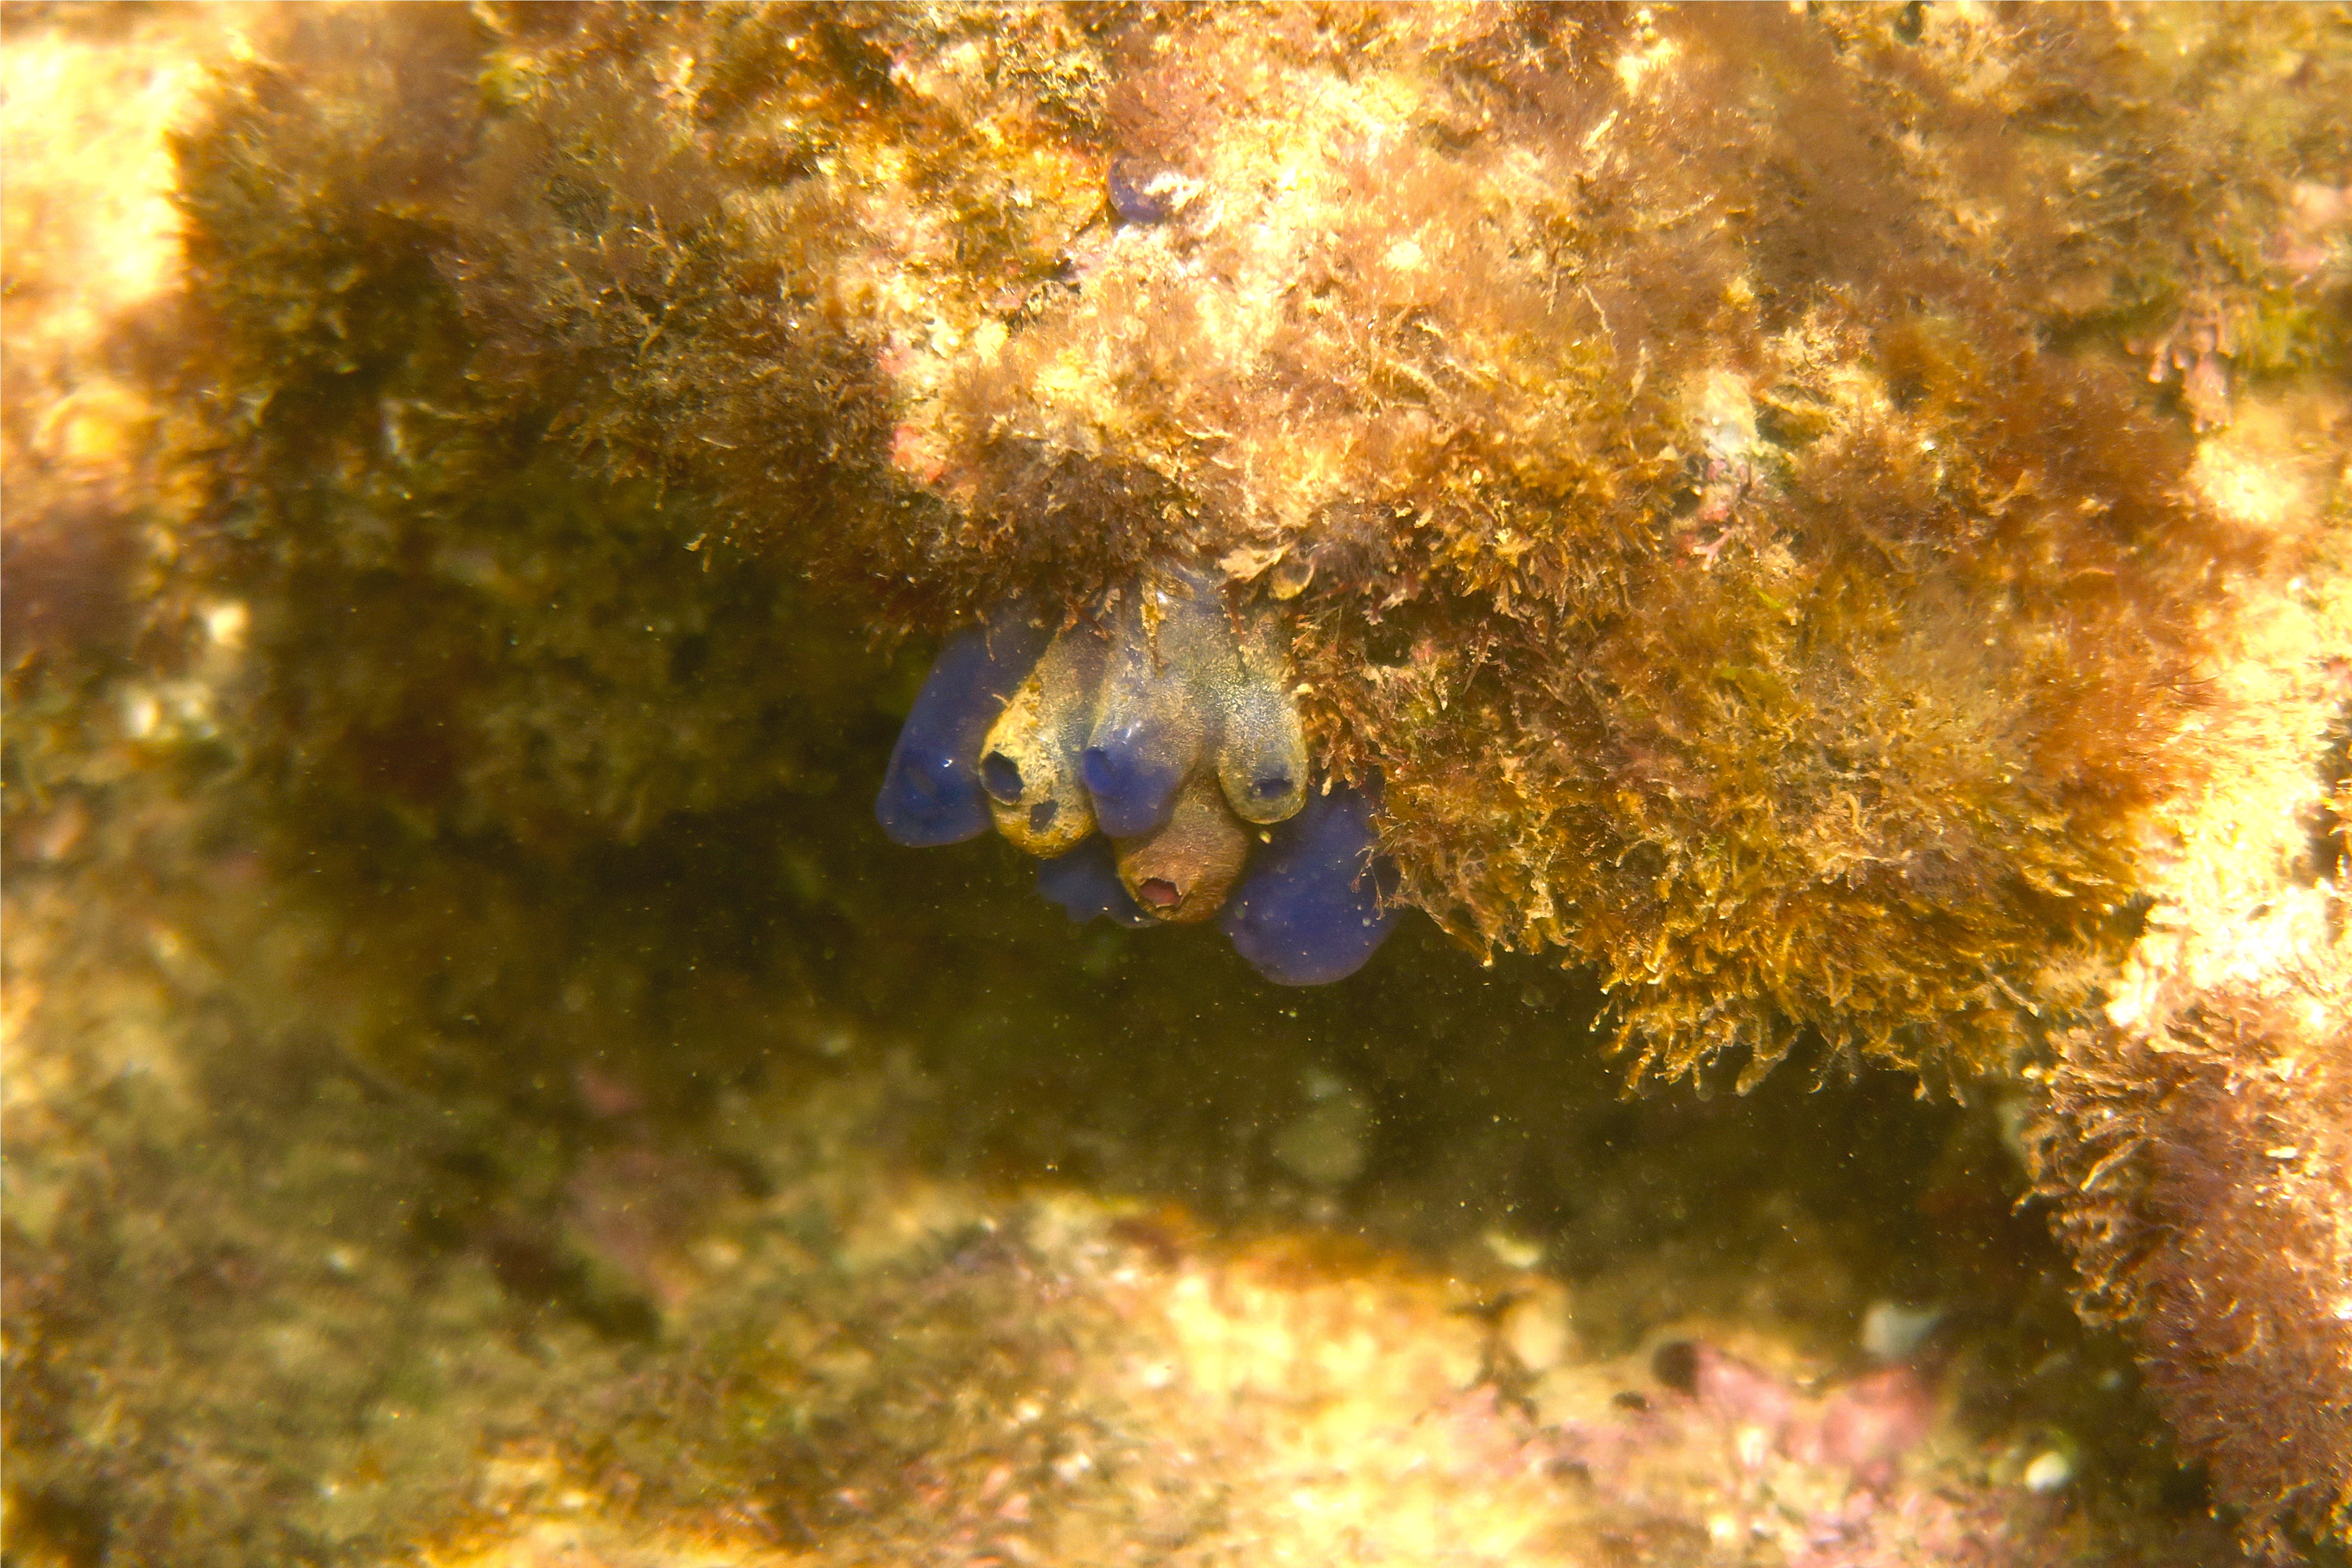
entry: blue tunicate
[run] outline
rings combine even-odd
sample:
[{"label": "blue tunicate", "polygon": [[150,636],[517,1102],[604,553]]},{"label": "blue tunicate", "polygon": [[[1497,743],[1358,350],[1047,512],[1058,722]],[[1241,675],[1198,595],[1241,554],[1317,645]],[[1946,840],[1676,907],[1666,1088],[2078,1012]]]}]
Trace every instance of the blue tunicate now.
[{"label": "blue tunicate", "polygon": [[876,816],[887,837],[899,844],[918,847],[958,843],[986,832],[992,822],[978,773],[980,747],[1009,696],[1035,661],[1046,639],[1045,632],[1013,615],[955,635],[943,646],[900,731],[876,802]]},{"label": "blue tunicate", "polygon": [[1387,937],[1394,922],[1394,910],[1382,908],[1382,900],[1397,890],[1394,865],[1379,853],[1369,798],[1360,791],[1339,784],[1326,794],[1310,794],[1299,814],[1270,829],[1269,843],[1256,854],[1219,916],[1219,925],[1239,952],[1270,981],[1287,985],[1322,984],[1342,979],[1359,970]]},{"label": "blue tunicate", "polygon": [[1101,827],[1123,838],[1151,833],[1166,822],[1191,763],[1191,757],[1166,744],[1161,732],[1139,724],[1097,730],[1096,742],[1082,754],[1081,773]]},{"label": "blue tunicate", "polygon": [[1080,760],[1080,773],[1101,831],[1119,839],[1152,834],[1167,822],[1180,791],[1199,763],[1213,717],[1199,687],[1199,672],[1221,658],[1222,613],[1209,590],[1202,588],[1185,595],[1154,592],[1157,633],[1148,632],[1141,602],[1132,602],[1123,612],[1103,676],[1097,715]]},{"label": "blue tunicate", "polygon": [[1120,881],[1112,844],[1097,835],[1066,855],[1041,862],[1035,881],[1040,895],[1063,907],[1072,921],[1082,924],[1101,915],[1132,928],[1152,927],[1161,923],[1141,910]]}]

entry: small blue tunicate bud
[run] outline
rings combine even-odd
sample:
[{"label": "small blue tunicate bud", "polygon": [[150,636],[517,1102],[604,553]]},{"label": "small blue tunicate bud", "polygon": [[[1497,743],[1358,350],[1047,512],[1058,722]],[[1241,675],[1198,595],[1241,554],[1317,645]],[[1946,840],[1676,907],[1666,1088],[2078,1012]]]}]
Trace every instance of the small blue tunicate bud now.
[{"label": "small blue tunicate bud", "polygon": [[1362,967],[1394,926],[1395,911],[1382,903],[1397,890],[1397,874],[1391,861],[1379,853],[1370,799],[1359,790],[1337,784],[1325,794],[1310,794],[1298,814],[1274,827],[1219,916],[1219,924],[1237,951],[1270,981],[1289,985],[1322,984],[1342,979]]},{"label": "small blue tunicate bud", "polygon": [[1140,909],[1120,880],[1113,847],[1108,840],[1097,835],[1066,855],[1040,863],[1035,884],[1041,895],[1064,908],[1072,921],[1083,924],[1097,917],[1107,917],[1120,924],[1138,929],[1156,926],[1162,923]]},{"label": "small blue tunicate bud", "polygon": [[1129,156],[1114,157],[1107,171],[1106,189],[1112,206],[1121,219],[1131,224],[1150,225],[1164,221],[1171,210],[1165,193],[1165,171],[1149,161]]},{"label": "small blue tunicate bud", "polygon": [[952,636],[942,648],[902,726],[876,801],[876,816],[887,837],[904,846],[930,847],[961,842],[987,831],[992,819],[978,773],[982,741],[1046,642],[1046,632],[1013,614]]},{"label": "small blue tunicate bud", "polygon": [[1155,226],[1171,221],[1186,211],[1203,193],[1202,182],[1148,156],[1124,154],[1113,159],[1105,173],[1105,190],[1114,212],[1123,223],[1134,226]]}]

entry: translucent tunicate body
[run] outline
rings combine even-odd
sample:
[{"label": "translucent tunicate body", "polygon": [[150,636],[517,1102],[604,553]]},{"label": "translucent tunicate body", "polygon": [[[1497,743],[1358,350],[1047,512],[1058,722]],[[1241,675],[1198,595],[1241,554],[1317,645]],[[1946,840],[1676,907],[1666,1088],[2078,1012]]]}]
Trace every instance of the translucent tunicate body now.
[{"label": "translucent tunicate body", "polygon": [[1156,588],[1130,594],[1120,610],[1104,673],[1095,722],[1082,758],[1082,774],[1101,828],[1114,838],[1137,837],[1155,831],[1167,821],[1178,795],[1200,763],[1210,742],[1215,715],[1204,677],[1222,660],[1223,610],[1212,595]]},{"label": "translucent tunicate body", "polygon": [[1093,726],[1096,699],[1106,652],[1106,639],[1094,628],[1081,626],[1058,636],[1014,692],[985,738],[978,766],[997,830],[1027,853],[1049,858],[1068,852],[1096,831],[1096,815],[1080,775],[1080,761]]},{"label": "translucent tunicate body", "polygon": [[1120,879],[1139,908],[1157,918],[1173,923],[1193,923],[1213,916],[1242,871],[1249,848],[1245,829],[1225,807],[1214,780],[1202,773],[1186,783],[1163,826],[1147,836],[1118,841],[1118,864]]},{"label": "translucent tunicate body", "polygon": [[1233,810],[1249,823],[1270,825],[1292,816],[1304,805],[1308,767],[1304,734],[1295,698],[1288,688],[1286,661],[1282,651],[1279,625],[1270,610],[1259,609],[1244,620],[1233,668],[1218,692],[1222,723],[1215,762],[1220,782]]}]

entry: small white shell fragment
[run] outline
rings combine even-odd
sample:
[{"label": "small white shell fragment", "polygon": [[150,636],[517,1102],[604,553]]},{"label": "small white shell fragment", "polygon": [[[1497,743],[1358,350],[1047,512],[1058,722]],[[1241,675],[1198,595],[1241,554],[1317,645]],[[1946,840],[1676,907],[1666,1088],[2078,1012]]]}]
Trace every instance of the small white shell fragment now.
[{"label": "small white shell fragment", "polygon": [[1874,1360],[1889,1363],[1906,1361],[1944,1317],[1944,1309],[1935,1305],[1915,1307],[1888,1299],[1873,1302],[1864,1312],[1859,1334],[1861,1348]]},{"label": "small white shell fragment", "polygon": [[2074,1462],[2062,1451],[2051,1448],[2036,1456],[2025,1468],[2021,1478],[2023,1485],[2030,1490],[2038,1494],[2051,1494],[2062,1489],[2070,1483],[2074,1474]]},{"label": "small white shell fragment", "polygon": [[1499,1328],[1502,1342],[1527,1371],[1539,1373],[1563,1363],[1574,1349],[1575,1338],[1565,1291],[1556,1288],[1531,1291],[1511,1304]]}]

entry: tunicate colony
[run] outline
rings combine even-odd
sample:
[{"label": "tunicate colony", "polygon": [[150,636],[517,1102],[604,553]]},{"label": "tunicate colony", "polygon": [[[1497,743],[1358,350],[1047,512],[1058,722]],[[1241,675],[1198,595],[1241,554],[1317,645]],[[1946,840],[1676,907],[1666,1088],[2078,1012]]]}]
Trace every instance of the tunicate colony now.
[{"label": "tunicate colony", "polygon": [[1040,860],[1038,890],[1081,923],[1100,916],[1136,929],[1215,920],[1236,950],[1271,981],[1295,986],[1335,982],[1360,969],[1392,929],[1396,870],[1378,850],[1369,795],[1338,781],[1312,787],[1305,740],[1276,626],[1267,611],[1230,614],[1213,580],[1181,569],[1124,592],[1101,623],[1081,618],[1055,634],[1024,605],[1008,606],[947,640],[906,719],[876,803],[877,817],[891,840],[915,847],[960,843],[993,828]]}]

